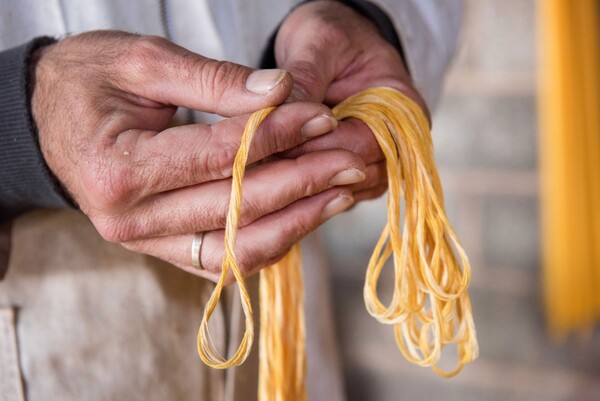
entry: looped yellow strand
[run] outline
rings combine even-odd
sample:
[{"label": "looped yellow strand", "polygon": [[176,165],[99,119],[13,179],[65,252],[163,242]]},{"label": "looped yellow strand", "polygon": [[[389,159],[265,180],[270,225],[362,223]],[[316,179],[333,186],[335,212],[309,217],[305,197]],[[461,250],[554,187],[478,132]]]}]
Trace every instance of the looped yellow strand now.
[{"label": "looped yellow strand", "polygon": [[[442,190],[434,160],[433,149],[428,122],[418,105],[399,91],[384,87],[369,89],[350,97],[332,110],[337,119],[358,118],[369,126],[385,156],[388,176],[388,220],[368,264],[363,295],[368,312],[381,323],[394,325],[394,332],[399,349],[407,360],[422,366],[431,366],[441,376],[450,377],[458,373],[464,365],[478,357],[478,345],[467,288],[471,274],[468,259],[445,214]],[[386,262],[393,254],[394,282],[392,300],[386,307],[377,294],[377,285]],[[458,365],[452,372],[444,372],[436,366],[445,345],[457,344]],[[403,197],[406,211],[402,222],[401,206]]]},{"label": "looped yellow strand", "polygon": [[[259,401],[278,400],[303,401],[307,400],[305,383],[306,363],[305,357],[304,288],[301,267],[300,245],[296,244],[280,262],[260,271],[260,308]],[[198,334],[198,352],[202,360],[208,365],[214,368],[223,369],[239,365],[244,362],[251,350],[254,334],[253,314],[247,289],[244,278],[239,268],[234,252],[237,229],[241,213],[242,195],[242,183],[248,156],[249,146],[260,124],[275,108],[271,107],[254,113],[249,119],[242,136],[241,145],[234,161],[232,176],[232,187],[225,231],[225,251],[222,262],[222,270],[220,278],[206,306]],[[230,269],[238,285],[245,318],[245,331],[237,350],[229,360],[218,354],[212,342],[208,327],[208,322],[217,305]]]},{"label": "looped yellow strand", "polygon": [[[478,346],[467,287],[471,278],[468,259],[445,215],[441,185],[435,165],[428,122],[417,104],[397,90],[381,87],[368,89],[349,98],[332,109],[337,119],[356,118],[366,123],[374,134],[386,158],[389,189],[388,200],[388,221],[376,245],[367,269],[364,291],[365,305],[370,314],[382,323],[393,325],[397,344],[405,359],[422,366],[429,366],[441,376],[450,377],[458,373],[464,365],[478,357]],[[261,270],[260,283],[260,308],[259,401],[285,400],[306,401],[305,376],[306,371],[303,290],[299,245],[295,245],[285,258],[271,267]],[[225,250],[221,276],[206,307],[198,335],[198,352],[205,363],[216,368],[225,368],[241,364],[250,353],[254,328],[252,310],[244,279],[237,264],[234,252],[235,238],[240,216],[242,183],[250,143],[258,126],[274,108],[269,108],[254,113],[249,119],[234,163],[230,204],[225,233]],[[246,323],[245,333],[237,350],[230,359],[220,357],[209,337],[208,322],[217,304],[230,270],[238,284]],[[379,299],[377,285],[387,260],[393,255],[394,279],[392,299],[387,306]],[[443,347],[450,344],[456,344],[458,358],[457,367],[448,373],[437,367]],[[406,209],[402,220],[402,198]]]},{"label": "looped yellow strand", "polygon": [[[256,112],[249,118],[242,137],[241,144],[233,164],[232,185],[229,208],[226,220],[225,237],[225,249],[222,261],[222,272],[214,290],[206,305],[198,334],[197,344],[199,357],[208,365],[214,368],[223,369],[239,365],[244,362],[250,352],[254,336],[254,327],[253,314],[250,299],[244,279],[237,262],[234,251],[236,235],[241,213],[241,196],[242,182],[245,170],[250,144],[260,123],[275,108],[271,107]],[[238,349],[230,359],[226,359],[216,350],[209,333],[208,323],[219,301],[225,282],[229,275],[231,269],[237,283],[245,319],[245,331]]]}]

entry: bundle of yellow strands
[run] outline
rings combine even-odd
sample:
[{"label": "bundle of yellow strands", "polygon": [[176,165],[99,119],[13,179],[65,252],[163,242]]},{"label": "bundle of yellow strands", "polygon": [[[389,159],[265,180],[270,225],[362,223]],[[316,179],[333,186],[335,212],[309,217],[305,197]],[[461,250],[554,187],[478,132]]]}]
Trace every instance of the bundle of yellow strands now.
[{"label": "bundle of yellow strands", "polygon": [[559,339],[575,331],[587,334],[600,317],[600,19],[600,6],[596,0],[582,0],[567,2],[560,0],[538,0],[540,39],[539,102],[541,202],[543,284],[547,322],[551,333]]},{"label": "bundle of yellow strands", "polygon": [[[364,296],[368,312],[382,323],[393,325],[398,347],[406,359],[422,366],[430,366],[443,377],[450,377],[458,373],[463,365],[477,358],[478,348],[467,287],[470,280],[470,269],[467,257],[445,215],[441,186],[435,165],[428,122],[418,105],[400,92],[391,88],[379,87],[365,90],[347,99],[332,110],[337,119],[356,118],[366,123],[374,134],[386,158],[389,185],[388,206],[388,221],[375,248],[367,269]],[[303,291],[299,248],[297,244],[281,262],[261,271],[260,284],[261,327],[260,333],[259,400],[306,400],[305,376]],[[203,361],[214,368],[225,368],[242,363],[250,351],[254,331],[251,305],[244,280],[236,261],[234,251],[236,229],[240,218],[242,181],[250,142],[259,124],[274,108],[270,108],[254,113],[248,121],[240,149],[234,163],[232,192],[225,234],[225,248],[221,277],[206,307],[198,336],[198,352]],[[237,281],[246,322],[246,330],[237,351],[227,360],[218,354],[210,340],[208,321],[216,306],[230,270]],[[377,294],[377,283],[387,261],[393,255],[394,288],[391,301],[386,307]],[[455,343],[457,351],[457,367],[448,373],[437,367],[443,347]],[[405,204],[404,220],[401,213],[402,198]]]}]

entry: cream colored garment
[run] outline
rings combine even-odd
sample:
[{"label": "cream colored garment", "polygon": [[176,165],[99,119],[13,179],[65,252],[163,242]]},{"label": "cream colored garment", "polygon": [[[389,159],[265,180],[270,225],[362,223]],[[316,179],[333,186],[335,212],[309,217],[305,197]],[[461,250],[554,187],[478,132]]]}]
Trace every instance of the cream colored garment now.
[{"label": "cream colored garment", "polygon": [[391,17],[400,38],[408,67],[416,87],[423,96],[431,109],[435,108],[440,98],[444,75],[455,52],[462,18],[462,0],[368,0],[377,5]]},{"label": "cream colored garment", "polygon": [[[23,393],[29,401],[50,400],[204,400],[250,401],[256,398],[256,381],[252,361],[225,374],[207,369],[195,355],[195,336],[202,306],[211,286],[153,258],[136,255],[101,240],[87,219],[76,212],[36,212],[15,220],[9,272],[0,286],[0,390],[1,401],[20,401]],[[168,4],[174,24],[174,42],[210,57],[229,59],[256,66],[267,37],[297,0],[169,0]],[[127,2],[116,0],[0,0],[0,51],[21,44],[38,35],[62,36],[94,29],[116,29],[164,36],[158,0]],[[303,244],[305,262],[308,370],[309,400],[342,401],[344,397],[331,316],[327,267],[312,235]],[[409,29],[407,38],[401,38],[418,86],[428,93],[438,93],[441,86],[441,75],[455,41],[456,14],[430,13],[429,18],[421,14],[426,8],[414,5],[424,0],[378,1],[392,16],[400,30]],[[233,310],[231,323],[221,314],[221,331],[228,324],[235,328],[240,312]],[[442,34],[424,41],[439,24]],[[26,383],[26,392],[22,392],[21,377]]]},{"label": "cream colored garment", "polygon": [[[199,361],[195,350],[197,326],[201,311],[212,290],[212,284],[153,258],[132,253],[102,240],[86,217],[75,211],[47,212],[39,211],[18,219],[13,229],[12,258],[8,274],[0,284],[0,348],[8,351],[0,353],[0,372],[11,372],[10,376],[0,376],[0,387],[12,388],[15,395],[21,385],[19,372],[27,383],[27,399],[31,401],[46,400],[225,400],[248,401],[256,399],[256,353],[241,367],[225,371],[211,369]],[[331,307],[327,293],[328,286],[327,275],[322,275],[324,279],[307,286],[308,340],[308,379],[310,400],[341,400],[343,392],[332,326]],[[233,334],[239,333],[240,310],[234,310],[226,315],[234,317],[227,322],[221,309],[215,315],[214,339],[220,349],[237,346],[237,338],[230,338],[230,345],[225,343],[225,325],[231,325]],[[304,252],[306,274],[313,277],[327,270],[315,237],[309,237]],[[22,401],[16,396],[9,398],[3,391],[0,395],[1,401]],[[18,331],[18,343],[12,337]]]},{"label": "cream colored garment", "polygon": [[[199,362],[195,353],[195,338],[200,307],[210,293],[210,285],[207,281],[193,277],[156,259],[132,253],[102,240],[88,220],[82,214],[72,211],[57,212],[36,212],[19,219],[14,226],[12,258],[7,276],[0,284],[0,305],[16,314],[20,367],[26,383],[28,400],[141,400],[221,400],[225,372],[209,369]],[[224,323],[221,312],[216,318],[216,342],[224,350]],[[3,353],[0,357],[2,367],[8,356]],[[16,401],[20,398],[10,398],[5,401]]]}]

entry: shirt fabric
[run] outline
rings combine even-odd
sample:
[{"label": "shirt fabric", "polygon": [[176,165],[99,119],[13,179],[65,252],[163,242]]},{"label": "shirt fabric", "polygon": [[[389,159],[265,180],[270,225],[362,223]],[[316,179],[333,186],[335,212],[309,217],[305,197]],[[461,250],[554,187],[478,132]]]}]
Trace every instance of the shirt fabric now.
[{"label": "shirt fabric", "polygon": [[[195,331],[212,285],[153,258],[129,252],[102,240],[86,217],[74,210],[38,210],[13,219],[20,210],[5,214],[6,190],[16,197],[37,207],[64,207],[67,202],[39,155],[29,110],[25,67],[32,49],[45,43],[46,38],[31,42],[32,38],[46,35],[58,37],[94,29],[114,29],[165,36],[169,27],[172,41],[205,56],[256,66],[271,32],[297,2],[290,0],[189,0],[123,2],[118,0],[90,0],[83,4],[76,0],[0,0],[0,94],[0,168],[7,182],[15,182],[14,187],[3,186],[0,195],[1,220],[12,222],[12,242],[8,240],[6,224],[0,228],[0,266],[10,267],[0,286],[0,401],[12,401],[52,399],[126,400],[253,400],[256,393],[256,351],[243,367],[220,372],[205,367],[195,354]],[[460,0],[383,0],[371,1],[389,16],[399,36],[405,58],[417,86],[431,105],[435,103],[441,87],[442,76],[453,52],[460,19]],[[304,241],[308,359],[309,400],[345,400],[333,332],[327,269],[314,234]],[[237,345],[236,330],[242,322],[235,291],[230,289],[225,309],[214,314],[215,343],[224,353]],[[10,177],[23,173],[25,167],[32,170],[23,175],[32,180],[25,186]],[[7,257],[10,245],[10,264]]]}]

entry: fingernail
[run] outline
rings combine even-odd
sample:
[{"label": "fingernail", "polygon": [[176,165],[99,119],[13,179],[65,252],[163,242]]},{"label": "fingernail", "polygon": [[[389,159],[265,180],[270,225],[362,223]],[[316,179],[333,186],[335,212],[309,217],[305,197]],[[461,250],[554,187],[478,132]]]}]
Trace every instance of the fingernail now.
[{"label": "fingernail", "polygon": [[301,132],[304,138],[312,138],[329,132],[338,126],[338,122],[333,116],[327,115],[320,115],[312,119],[305,123],[301,129]]},{"label": "fingernail", "polygon": [[329,181],[329,185],[332,186],[347,185],[357,183],[363,181],[366,177],[364,172],[356,168],[349,168],[342,171],[333,176]]},{"label": "fingernail", "polygon": [[328,219],[348,209],[354,202],[352,196],[345,194],[340,194],[326,205],[321,214],[321,218],[323,221]]},{"label": "fingernail", "polygon": [[251,73],[248,78],[246,82],[246,88],[251,92],[258,94],[267,94],[272,90],[282,81],[286,74],[285,70],[277,69],[267,69],[263,70],[258,70]]}]

